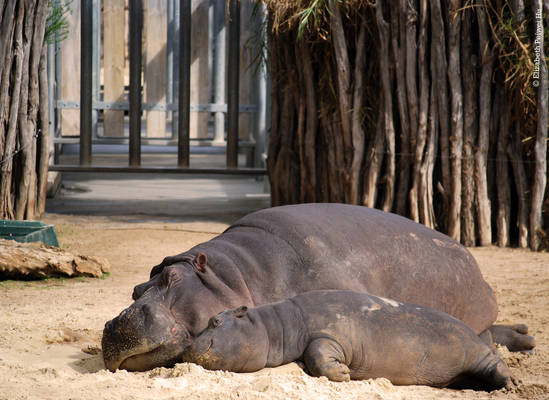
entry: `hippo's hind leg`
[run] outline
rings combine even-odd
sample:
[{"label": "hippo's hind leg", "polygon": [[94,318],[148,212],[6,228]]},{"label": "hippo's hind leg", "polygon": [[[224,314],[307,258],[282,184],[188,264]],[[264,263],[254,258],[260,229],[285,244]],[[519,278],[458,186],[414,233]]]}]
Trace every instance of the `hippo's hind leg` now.
[{"label": "hippo's hind leg", "polygon": [[534,337],[528,335],[528,329],[526,325],[522,324],[516,324],[514,325],[493,325],[488,329],[490,332],[494,342],[506,346],[511,351],[531,352],[531,351],[536,345]]},{"label": "hippo's hind leg", "polygon": [[336,341],[325,338],[320,338],[312,341],[305,350],[303,358],[305,364],[310,374],[317,377],[324,376],[333,381],[341,382],[350,380],[350,371],[347,365],[343,363],[345,357],[342,348]]}]

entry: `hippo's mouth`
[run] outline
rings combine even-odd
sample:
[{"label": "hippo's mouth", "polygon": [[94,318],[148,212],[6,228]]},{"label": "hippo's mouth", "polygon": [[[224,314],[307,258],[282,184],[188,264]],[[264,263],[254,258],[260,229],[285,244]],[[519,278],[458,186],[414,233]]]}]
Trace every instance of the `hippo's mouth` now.
[{"label": "hippo's mouth", "polygon": [[204,360],[208,358],[208,354],[213,346],[213,339],[206,341],[200,341],[205,343],[200,343],[196,341],[184,350],[182,356],[182,360],[185,362],[191,362],[195,363],[202,364]]},{"label": "hippo's mouth", "polygon": [[130,343],[124,347],[124,342],[120,339],[120,335],[114,334],[109,329],[103,336],[102,344],[104,360],[106,368],[113,372],[118,369],[124,369],[130,371],[144,371],[159,367],[172,367],[177,362],[181,362],[181,357],[184,349],[191,344],[189,335],[185,329],[177,329],[182,327],[177,325],[157,341],[153,341],[148,338],[140,338],[138,343]]},{"label": "hippo's mouth", "polygon": [[180,354],[175,354],[171,351],[167,351],[164,345],[160,344],[146,352],[131,355],[120,360],[118,369],[124,369],[130,371],[146,371],[160,366],[167,367],[172,367],[180,358]]},{"label": "hippo's mouth", "polygon": [[213,339],[210,339],[208,344],[206,348],[201,349],[201,354],[207,353],[211,348],[213,345]]}]

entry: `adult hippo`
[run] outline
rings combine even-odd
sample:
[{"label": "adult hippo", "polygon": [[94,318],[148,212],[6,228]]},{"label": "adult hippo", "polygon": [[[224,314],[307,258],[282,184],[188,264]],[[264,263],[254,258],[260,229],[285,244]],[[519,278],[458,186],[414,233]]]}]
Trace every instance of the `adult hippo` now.
[{"label": "adult hippo", "polygon": [[347,381],[385,377],[397,385],[424,385],[443,387],[456,383],[465,386],[464,380],[477,387],[489,390],[513,387],[517,382],[495,348],[485,342],[461,321],[437,310],[383,298],[374,295],[349,291],[323,290],[308,292],[286,300],[249,309],[245,306],[223,312],[211,318],[207,328],[183,351],[182,361],[198,363],[208,369],[238,372],[254,372],[266,367],[275,367],[301,359],[312,376],[325,376],[332,381]]},{"label": "adult hippo", "polygon": [[[206,327],[210,317],[223,310],[243,305],[251,307],[285,299],[311,290],[326,289],[352,290],[421,305],[443,311],[461,320],[478,334],[492,327],[497,315],[497,305],[492,290],[484,280],[474,259],[467,249],[447,236],[400,216],[364,207],[339,204],[303,204],[270,208],[252,213],[240,219],[220,235],[179,255],[165,258],[162,263],[152,268],[149,281],[135,287],[133,294],[134,303],[105,325],[102,342],[105,365],[109,369],[145,370],[160,366],[169,366],[180,360],[183,349]],[[494,331],[496,341],[516,350],[529,349],[534,346],[533,338],[525,334],[525,326],[509,327],[498,326]]]}]

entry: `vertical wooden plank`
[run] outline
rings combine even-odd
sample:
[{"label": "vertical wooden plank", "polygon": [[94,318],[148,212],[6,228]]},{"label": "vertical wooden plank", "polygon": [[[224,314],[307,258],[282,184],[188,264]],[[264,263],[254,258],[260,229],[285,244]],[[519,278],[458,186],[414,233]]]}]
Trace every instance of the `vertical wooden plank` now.
[{"label": "vertical wooden plank", "polygon": [[[72,12],[67,15],[67,20],[71,34],[66,39],[61,42],[61,100],[79,102],[80,98],[80,44],[81,26],[80,22],[81,6],[80,1],[72,1],[71,6]],[[80,132],[80,114],[79,110],[62,110],[61,115],[61,127],[62,135],[67,136],[78,136]],[[64,0],[66,4],[70,0]]]},{"label": "vertical wooden plank", "polygon": [[[191,50],[191,104],[204,104],[209,103],[209,67],[208,63],[209,51],[208,28],[209,13],[208,12],[209,0],[192,0]],[[190,130],[191,138],[208,138],[208,113],[204,112],[191,112],[190,119]]]},{"label": "vertical wooden plank", "polygon": [[[125,0],[103,0],[103,56],[104,100],[110,102],[124,101],[124,78],[125,56],[125,31],[126,27],[125,10]],[[120,110],[104,110],[104,136],[124,136],[124,112]]]},{"label": "vertical wooden plank", "polygon": [[[144,44],[145,59],[144,70],[144,85],[145,103],[166,103],[167,71],[167,2],[164,0],[144,0],[144,33],[145,37]],[[148,111],[146,115],[147,138],[155,137],[160,138],[166,137],[166,125],[167,113],[163,111]]]}]

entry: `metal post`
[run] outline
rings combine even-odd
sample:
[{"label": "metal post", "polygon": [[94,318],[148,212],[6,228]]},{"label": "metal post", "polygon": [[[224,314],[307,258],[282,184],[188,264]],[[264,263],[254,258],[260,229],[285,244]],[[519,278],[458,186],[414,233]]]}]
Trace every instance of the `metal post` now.
[{"label": "metal post", "polygon": [[[93,0],[93,32],[92,47],[93,45],[92,58],[92,102],[99,100],[100,86],[100,77],[101,61],[100,57],[101,51],[100,47],[101,45],[101,0]],[[92,130],[93,138],[97,138],[98,134],[98,110],[92,108]]]},{"label": "metal post", "polygon": [[[214,16],[213,20],[214,30],[214,62],[213,66],[214,72],[213,76],[214,80],[214,104],[221,105],[225,104],[225,87],[226,44],[225,13],[225,0],[215,0],[214,7]],[[219,111],[215,112],[214,129],[214,142],[221,143],[225,141],[225,116],[224,112]]]},{"label": "metal post", "polygon": [[180,0],[180,22],[179,27],[180,33],[179,40],[180,48],[179,71],[178,131],[178,167],[189,167],[190,139],[190,76],[191,54],[191,0]]},{"label": "metal post", "polygon": [[[178,39],[180,34],[179,26],[180,22],[180,5],[178,0],[171,0],[173,11],[170,34],[174,38],[171,40],[172,52],[171,61],[167,61],[171,64],[172,69],[171,88],[171,99],[169,102],[173,104],[177,101],[176,97],[179,92],[179,63],[180,55],[179,57],[180,48]],[[178,113],[177,109],[172,111],[172,139],[176,139],[178,134]]]},{"label": "metal post", "polygon": [[142,0],[130,0],[129,15],[129,62],[130,60],[129,94],[129,166],[139,166],[141,162],[141,116],[142,106],[141,83],[142,47],[143,13]]},{"label": "metal post", "polygon": [[81,82],[80,91],[80,165],[91,165],[92,127],[92,92],[93,82],[92,65],[93,15],[93,8],[92,0],[82,0],[81,19],[81,74],[80,78]]},{"label": "metal post", "polygon": [[[270,126],[269,115],[270,105],[268,67],[266,62],[258,68],[255,80],[256,96],[257,112],[255,113],[254,134],[256,143],[255,150],[255,167],[263,168],[265,164],[266,154],[265,149],[268,142],[268,127]],[[260,34],[263,36],[262,40],[266,42],[268,39],[267,30],[266,11],[264,6],[260,5],[260,11],[255,19],[258,27],[263,27]],[[266,53],[261,56],[262,60],[266,58]],[[258,51],[266,51],[262,49]]]},{"label": "metal post", "polygon": [[[56,33],[56,38],[54,56],[55,59],[54,64],[55,65],[54,74],[55,75],[54,96],[55,118],[53,134],[56,138],[61,135],[61,110],[57,106],[59,100],[61,96],[62,76],[61,59],[61,51],[62,53],[60,42],[59,35],[60,34]],[[59,163],[59,159],[62,148],[62,144],[54,144],[54,162],[55,164]]]},{"label": "metal post", "polygon": [[55,44],[47,44],[47,63],[48,85],[48,128],[50,139],[50,153],[54,147],[53,140],[55,136],[55,102],[56,100],[54,90],[55,92]]},{"label": "metal post", "polygon": [[[166,99],[167,104],[173,104],[174,100],[174,81],[173,83],[174,75],[174,48],[177,42],[175,28],[174,19],[175,9],[174,8],[175,0],[167,0],[167,64],[166,66],[167,70],[166,74],[167,76]],[[175,132],[173,128],[174,114],[172,111],[170,114],[172,118],[172,129],[170,137],[173,139]]]},{"label": "metal post", "polygon": [[227,158],[226,162],[227,168],[238,168],[238,124],[239,102],[239,68],[240,46],[240,0],[230,0],[229,4],[228,23],[228,38],[229,42],[228,55],[228,89],[227,142]]}]

